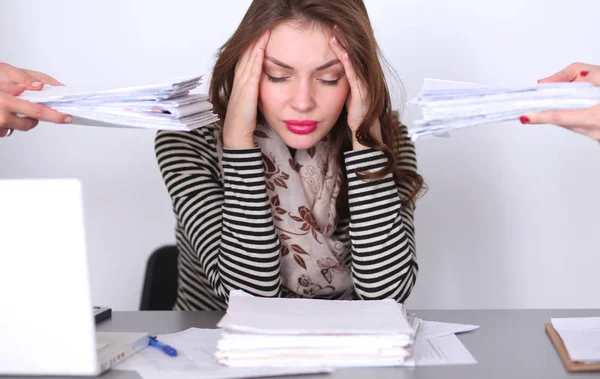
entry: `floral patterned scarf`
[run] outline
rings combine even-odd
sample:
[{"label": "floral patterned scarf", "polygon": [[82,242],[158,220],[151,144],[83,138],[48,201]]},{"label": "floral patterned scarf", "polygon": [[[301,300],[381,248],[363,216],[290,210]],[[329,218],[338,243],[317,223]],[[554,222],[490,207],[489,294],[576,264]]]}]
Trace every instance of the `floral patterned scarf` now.
[{"label": "floral patterned scarf", "polygon": [[[256,142],[261,149],[264,167],[268,195],[270,200],[274,225],[280,240],[281,248],[281,271],[284,288],[283,294],[287,297],[327,297],[333,294],[353,293],[353,283],[350,271],[343,263],[345,249],[343,243],[333,236],[337,225],[336,201],[340,186],[340,180],[337,164],[329,155],[329,141],[327,137],[308,150],[297,150],[293,159],[288,147],[270,127],[259,123],[254,134]],[[219,162],[222,169],[222,145],[218,137],[217,150],[219,154]]]}]

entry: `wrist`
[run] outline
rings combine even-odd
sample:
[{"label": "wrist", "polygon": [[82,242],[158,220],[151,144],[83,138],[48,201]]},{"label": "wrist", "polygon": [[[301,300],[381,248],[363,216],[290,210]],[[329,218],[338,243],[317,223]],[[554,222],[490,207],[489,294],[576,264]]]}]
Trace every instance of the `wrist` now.
[{"label": "wrist", "polygon": [[352,149],[355,150],[359,150],[366,149],[367,147],[359,142],[356,137],[356,135],[353,131],[352,136]]},{"label": "wrist", "polygon": [[251,149],[256,147],[255,145],[253,136],[231,136],[223,135],[223,147],[227,149]]},{"label": "wrist", "polygon": [[[382,145],[383,142],[380,123],[377,119],[370,129],[369,133],[370,137]],[[356,134],[356,130],[352,130],[351,132],[352,146],[353,150],[359,150],[368,148],[369,147],[360,143],[357,138]]]}]

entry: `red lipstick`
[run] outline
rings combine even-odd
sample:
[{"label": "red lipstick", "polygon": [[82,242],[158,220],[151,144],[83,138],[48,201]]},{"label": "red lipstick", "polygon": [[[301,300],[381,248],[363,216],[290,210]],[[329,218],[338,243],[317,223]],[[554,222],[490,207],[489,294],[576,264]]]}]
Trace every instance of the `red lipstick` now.
[{"label": "red lipstick", "polygon": [[317,127],[317,121],[311,120],[284,120],[287,127],[292,133],[299,134],[307,134],[313,132]]}]

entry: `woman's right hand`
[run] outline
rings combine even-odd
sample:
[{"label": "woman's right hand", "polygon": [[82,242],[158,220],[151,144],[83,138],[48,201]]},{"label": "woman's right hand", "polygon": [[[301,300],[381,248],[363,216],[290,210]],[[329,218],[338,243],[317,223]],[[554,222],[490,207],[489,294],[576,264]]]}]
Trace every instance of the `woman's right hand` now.
[{"label": "woman's right hand", "polygon": [[253,135],[256,127],[256,123],[259,91],[259,84],[262,73],[263,62],[265,49],[269,39],[270,31],[267,31],[252,45],[247,49],[236,65],[231,95],[228,104],[223,129],[223,144],[225,148],[236,149],[247,149],[255,147]]},{"label": "woman's right hand", "polygon": [[35,127],[40,120],[58,123],[68,123],[72,121],[71,117],[44,106],[17,98],[22,93],[26,90],[41,90],[45,84],[52,85],[63,85],[48,75],[36,71],[20,69],[6,63],[0,62],[0,138],[10,136],[14,130],[26,131]]}]

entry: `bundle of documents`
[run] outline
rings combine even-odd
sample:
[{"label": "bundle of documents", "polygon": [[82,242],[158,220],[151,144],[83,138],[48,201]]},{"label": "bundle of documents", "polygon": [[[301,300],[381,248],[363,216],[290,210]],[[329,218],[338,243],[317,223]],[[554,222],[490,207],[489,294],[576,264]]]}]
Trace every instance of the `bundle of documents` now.
[{"label": "bundle of documents", "polygon": [[[142,379],[161,379],[165,378],[174,379],[232,379],[277,377],[316,374],[324,374],[336,372],[334,367],[229,367],[218,363],[215,357],[218,344],[222,337],[223,329],[208,329],[190,328],[180,332],[159,335],[157,339],[177,349],[177,357],[171,357],[156,349],[144,349],[116,366],[118,370],[129,370],[136,371]],[[464,333],[478,328],[478,326],[424,321],[413,315],[411,325],[419,331],[413,348],[412,359],[416,366],[429,366],[475,364],[476,360],[457,337],[455,333]],[[396,371],[396,375],[403,376]],[[412,319],[409,313],[408,320]],[[378,376],[374,372],[372,376]]]},{"label": "bundle of documents", "polygon": [[166,130],[191,130],[209,124],[218,120],[218,116],[212,112],[213,107],[205,94],[191,94],[190,92],[201,84],[202,76],[195,76],[175,79],[159,83],[129,87],[96,90],[73,87],[51,86],[46,86],[40,91],[27,91],[20,96],[22,99],[42,104],[59,111],[73,116],[73,124],[110,127],[123,127]]},{"label": "bundle of documents", "polygon": [[552,342],[555,346],[564,365],[568,371],[600,371],[600,317],[577,317],[575,318],[552,318],[550,322],[545,325],[548,334]]},{"label": "bundle of documents", "polygon": [[409,324],[401,306],[391,299],[376,301],[339,301],[307,299],[257,298],[238,291],[231,291],[227,313],[217,326],[224,330],[217,346],[216,358],[218,362],[231,367],[331,367],[415,365],[410,359],[414,337],[414,330]]},{"label": "bundle of documents", "polygon": [[115,369],[136,371],[142,379],[229,379],[282,377],[311,375],[332,373],[335,369],[323,367],[255,367],[250,368],[236,367],[229,367],[219,364],[214,357],[221,334],[221,329],[208,329],[190,328],[183,331],[158,336],[161,341],[177,349],[177,357],[172,357],[155,349],[145,349],[119,364]]},{"label": "bundle of documents", "polygon": [[408,130],[413,142],[424,136],[445,136],[452,130],[504,121],[517,120],[522,116],[535,112],[551,110],[566,110],[585,109],[600,103],[600,86],[582,82],[558,83],[546,83],[523,87],[498,87],[482,86],[474,84],[441,80],[425,79],[423,87],[418,96],[408,103],[420,106],[423,118],[415,122],[417,127]]}]

